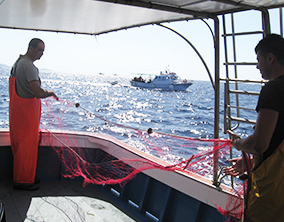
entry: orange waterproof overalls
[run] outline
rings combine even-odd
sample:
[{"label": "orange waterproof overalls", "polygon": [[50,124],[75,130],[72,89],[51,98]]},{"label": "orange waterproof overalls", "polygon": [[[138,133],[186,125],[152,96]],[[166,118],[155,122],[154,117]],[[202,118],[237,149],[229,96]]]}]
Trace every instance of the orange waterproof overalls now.
[{"label": "orange waterproof overalls", "polygon": [[22,98],[17,95],[15,88],[15,77],[11,77],[9,80],[9,93],[10,97],[9,108],[10,139],[14,160],[13,179],[15,183],[33,184],[35,179],[37,160],[38,151],[39,133],[39,126],[41,114],[41,103],[40,99],[35,98]]}]

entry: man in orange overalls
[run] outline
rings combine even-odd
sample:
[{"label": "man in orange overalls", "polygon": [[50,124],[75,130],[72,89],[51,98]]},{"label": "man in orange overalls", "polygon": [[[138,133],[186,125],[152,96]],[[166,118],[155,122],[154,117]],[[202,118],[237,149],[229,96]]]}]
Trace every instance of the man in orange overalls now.
[{"label": "man in orange overalls", "polygon": [[26,54],[20,56],[13,66],[11,71],[11,75],[9,79],[9,96],[10,94],[9,111],[10,139],[14,159],[13,188],[20,190],[36,190],[40,187],[38,186],[39,180],[35,178],[38,151],[39,133],[39,126],[41,114],[41,103],[40,98],[45,98],[51,96],[58,100],[58,98],[53,91],[42,89],[39,75],[39,71],[33,62],[40,59],[43,54],[45,46],[43,40],[35,38],[30,41]]}]

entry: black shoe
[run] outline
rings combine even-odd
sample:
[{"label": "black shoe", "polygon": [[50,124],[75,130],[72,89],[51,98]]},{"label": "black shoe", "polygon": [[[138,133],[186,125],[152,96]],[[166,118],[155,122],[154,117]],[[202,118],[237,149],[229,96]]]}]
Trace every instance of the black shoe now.
[{"label": "black shoe", "polygon": [[32,191],[37,190],[39,189],[39,185],[37,184],[29,184],[17,183],[13,183],[13,189],[18,190],[23,190]]},{"label": "black shoe", "polygon": [[39,178],[35,177],[34,184],[39,184],[41,181]]}]

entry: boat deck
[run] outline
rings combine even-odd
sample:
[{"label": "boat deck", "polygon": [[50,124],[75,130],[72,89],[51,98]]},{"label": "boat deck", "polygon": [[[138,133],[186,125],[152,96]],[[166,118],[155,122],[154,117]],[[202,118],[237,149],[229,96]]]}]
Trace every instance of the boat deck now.
[{"label": "boat deck", "polygon": [[[172,171],[167,171],[156,169],[146,170],[137,174],[132,180],[122,186],[118,184],[101,186],[102,185],[90,185],[83,187],[83,178],[67,179],[62,176],[66,171],[65,165],[60,161],[62,156],[58,156],[53,147],[47,146],[48,141],[48,134],[43,133],[38,155],[37,177],[42,180],[39,191],[20,191],[12,189],[13,161],[12,151],[9,142],[9,133],[6,131],[0,132],[0,139],[2,143],[0,150],[0,198],[3,202],[6,212],[6,218],[8,222],[29,221],[51,222],[72,221],[102,221],[106,222],[110,221],[121,222],[133,221],[154,222],[159,221],[163,222],[168,221],[174,222],[189,221],[202,222],[223,221],[223,217],[212,203],[217,200],[219,205],[224,207],[229,193],[214,187],[211,181],[204,181],[196,175]],[[118,150],[128,151],[134,159],[145,157],[145,152],[142,157],[142,151],[136,150],[130,147],[124,146],[110,138],[101,135],[78,133],[65,134],[76,138],[83,151],[88,151],[89,158],[99,161],[96,156],[105,155],[107,150],[107,155],[117,154],[112,158],[120,158]],[[163,161],[158,159],[152,161],[162,166]],[[113,174],[117,172],[113,167],[108,170]]]},{"label": "boat deck", "polygon": [[39,190],[35,191],[28,191],[14,190],[12,187],[12,181],[0,182],[0,198],[4,204],[7,222],[20,222],[24,221],[47,222],[61,222],[70,221],[74,222],[87,221],[105,222],[109,221],[124,222],[138,221],[132,218],[119,209],[111,200],[91,185],[84,187],[82,186],[82,182],[67,180],[69,181],[41,181]]}]

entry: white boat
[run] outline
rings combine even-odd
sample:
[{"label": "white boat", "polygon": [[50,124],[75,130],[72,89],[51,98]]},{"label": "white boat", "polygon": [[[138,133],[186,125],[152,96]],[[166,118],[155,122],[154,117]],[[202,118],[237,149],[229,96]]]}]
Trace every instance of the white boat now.
[{"label": "white boat", "polygon": [[[233,189],[219,183],[216,170],[213,177],[213,181],[198,176],[185,170],[171,171],[165,171],[157,169],[146,170],[122,187],[115,185],[96,185],[83,189],[71,188],[74,184],[74,180],[66,180],[61,176],[62,168],[60,157],[54,159],[54,152],[52,146],[58,146],[58,140],[49,140],[47,131],[42,133],[42,141],[39,148],[39,158],[42,164],[38,168],[39,176],[42,181],[42,186],[38,192],[25,194],[11,190],[13,160],[11,150],[8,129],[1,129],[0,134],[0,169],[1,173],[0,198],[4,204],[7,221],[24,221],[29,214],[41,221],[70,221],[71,216],[78,214],[88,216],[94,216],[92,209],[97,209],[97,217],[85,221],[120,221],[121,215],[113,214],[113,220],[105,220],[104,217],[111,216],[109,212],[101,211],[107,208],[106,202],[110,202],[130,217],[123,221],[169,221],[173,222],[190,221],[223,221],[223,216],[217,211],[215,203],[224,208],[226,207],[227,196],[235,197]],[[282,6],[284,6],[284,0],[274,1],[255,0],[233,1],[224,1],[214,0],[210,1],[162,0],[150,2],[142,0],[129,1],[119,0],[115,1],[107,0],[96,1],[76,0],[49,0],[42,2],[26,0],[1,0],[0,5],[0,27],[4,28],[45,31],[96,35],[144,25],[155,24],[160,25],[164,22],[199,19],[212,19],[214,27],[209,33],[213,35],[214,49],[214,78],[210,77],[215,92],[214,133],[214,138],[219,138],[220,102],[220,82],[226,82],[226,92],[245,94],[239,90],[230,90],[230,86],[242,82],[251,82],[247,80],[237,79],[236,74],[232,79],[227,71],[226,78],[220,78],[220,19],[224,23],[223,36],[226,44],[227,38],[255,34],[264,35],[270,32],[269,9],[280,9],[282,18]],[[91,133],[54,131],[52,133],[63,140],[69,137],[75,137],[79,145],[84,148],[114,155],[116,159],[120,158],[118,151],[124,151],[134,158],[149,159],[158,165],[168,165],[164,161],[137,150],[109,136]],[[248,32],[236,33],[232,27],[232,33],[227,33],[225,22],[226,16],[233,18],[234,13],[242,12],[252,10],[258,11],[264,30]],[[242,122],[255,123],[254,120],[231,116],[229,101],[225,101],[224,106],[225,121],[224,130],[231,127],[233,121],[238,124]],[[236,65],[256,65],[249,62],[228,61],[227,53],[223,64],[227,67],[232,66],[236,69]],[[53,174],[46,174],[44,168],[54,169]],[[76,202],[74,197],[81,197],[86,197]],[[4,214],[3,207],[1,203],[1,218]],[[97,195],[98,190],[106,196]],[[68,206],[64,207],[64,201],[69,202]],[[281,33],[284,27],[280,26]],[[67,183],[62,186],[62,181]],[[99,200],[105,200],[96,204]],[[112,12],[110,17],[108,12]],[[83,221],[78,219],[73,221]],[[53,186],[49,186],[52,182]]]},{"label": "white boat", "polygon": [[149,79],[148,81],[143,80],[141,76],[137,78],[137,77],[130,81],[131,85],[132,86],[141,88],[152,89],[170,90],[173,91],[186,91],[187,88],[193,84],[193,82],[192,81],[184,80],[180,80],[176,73],[172,72],[168,72],[170,73],[161,73],[160,75],[156,75],[153,80]]}]

